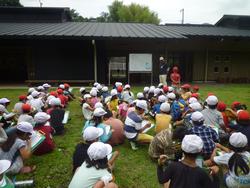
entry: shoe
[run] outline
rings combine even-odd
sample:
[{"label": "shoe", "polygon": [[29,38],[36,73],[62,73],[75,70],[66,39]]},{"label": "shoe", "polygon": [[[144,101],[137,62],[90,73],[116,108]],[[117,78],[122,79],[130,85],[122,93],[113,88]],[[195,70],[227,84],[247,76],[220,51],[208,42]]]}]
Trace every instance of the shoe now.
[{"label": "shoe", "polygon": [[135,142],[130,142],[131,148],[134,150],[138,150],[138,147],[137,147]]}]

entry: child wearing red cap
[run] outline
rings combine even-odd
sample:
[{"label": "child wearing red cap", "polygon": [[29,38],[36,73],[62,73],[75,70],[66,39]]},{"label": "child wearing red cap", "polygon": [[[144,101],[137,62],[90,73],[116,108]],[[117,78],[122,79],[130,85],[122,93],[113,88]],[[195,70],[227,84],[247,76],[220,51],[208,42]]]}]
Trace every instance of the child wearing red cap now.
[{"label": "child wearing red cap", "polygon": [[21,122],[28,122],[33,125],[35,124],[35,122],[32,116],[30,115],[31,111],[31,106],[28,104],[23,104],[22,107],[22,112],[24,112],[20,115],[18,119],[18,123]]},{"label": "child wearing red cap", "polygon": [[[237,112],[237,117],[236,122],[232,123],[230,123],[230,128],[234,130],[235,131],[240,132],[246,136],[249,141],[250,139],[250,115],[248,111],[244,110],[239,110],[241,111]],[[248,142],[248,150],[250,147],[250,142]]]},{"label": "child wearing red cap", "polygon": [[228,117],[225,112],[225,111],[227,107],[225,103],[221,101],[220,102],[219,101],[217,105],[217,109],[220,113],[221,111],[222,117],[223,115],[223,120],[226,128],[229,128],[229,121]]},{"label": "child wearing red cap", "polygon": [[26,103],[27,99],[27,96],[25,95],[21,95],[17,98],[19,98],[19,102],[18,102],[14,105],[14,109],[13,110],[18,116],[22,114],[22,105]]}]

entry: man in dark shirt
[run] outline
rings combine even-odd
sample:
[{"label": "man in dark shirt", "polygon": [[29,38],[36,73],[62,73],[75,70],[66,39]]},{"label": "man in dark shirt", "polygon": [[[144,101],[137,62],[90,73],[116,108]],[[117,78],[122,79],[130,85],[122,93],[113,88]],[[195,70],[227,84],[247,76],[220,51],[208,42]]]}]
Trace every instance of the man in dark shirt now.
[{"label": "man in dark shirt", "polygon": [[181,147],[183,151],[184,155],[184,159],[182,161],[169,163],[165,170],[162,165],[166,160],[167,159],[163,156],[160,157],[157,171],[158,179],[159,183],[166,185],[170,184],[169,185],[169,188],[210,188],[214,187],[211,180],[205,171],[204,171],[196,165],[196,158],[200,153],[202,150],[203,146],[203,142],[201,138],[196,135],[186,135],[183,140],[182,143]]},{"label": "man in dark shirt", "polygon": [[169,67],[167,63],[162,56],[161,58],[160,56],[159,60],[160,60],[159,75],[159,83],[162,83],[163,85],[167,85],[167,80],[166,82],[167,78],[167,74],[169,70]]}]

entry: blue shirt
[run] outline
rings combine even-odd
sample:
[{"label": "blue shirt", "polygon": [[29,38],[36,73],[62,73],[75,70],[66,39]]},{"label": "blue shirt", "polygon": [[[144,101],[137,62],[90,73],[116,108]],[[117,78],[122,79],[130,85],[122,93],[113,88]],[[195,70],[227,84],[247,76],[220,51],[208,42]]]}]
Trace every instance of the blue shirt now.
[{"label": "blue shirt", "polygon": [[[103,129],[103,135],[100,136],[99,140],[104,143],[105,143],[110,139],[112,135],[112,131],[111,130],[108,132],[106,131],[106,127],[110,125],[106,125],[102,123],[101,123],[97,125],[97,128],[99,128]],[[94,126],[95,125],[93,121],[92,123],[91,119],[90,121],[86,121],[86,122],[84,126],[83,131],[88,127],[90,126]]]},{"label": "blue shirt", "polygon": [[160,109],[161,103],[158,103],[154,105],[153,108],[153,113],[159,114],[160,113]]},{"label": "blue shirt", "polygon": [[204,144],[203,149],[203,153],[209,155],[211,155],[215,147],[215,142],[217,142],[219,141],[219,137],[215,130],[214,130],[211,128],[204,125],[195,125],[190,129],[191,133],[195,134],[201,138],[202,139]]}]

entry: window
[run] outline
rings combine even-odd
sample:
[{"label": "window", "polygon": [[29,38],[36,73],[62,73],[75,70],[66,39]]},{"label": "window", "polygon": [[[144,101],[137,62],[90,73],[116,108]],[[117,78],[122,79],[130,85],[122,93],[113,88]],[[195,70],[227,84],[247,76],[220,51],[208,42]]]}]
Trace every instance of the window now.
[{"label": "window", "polygon": [[218,73],[219,72],[219,68],[218,67],[214,67],[214,73]]},{"label": "window", "polygon": [[228,67],[224,67],[224,73],[229,73],[229,68]]}]

